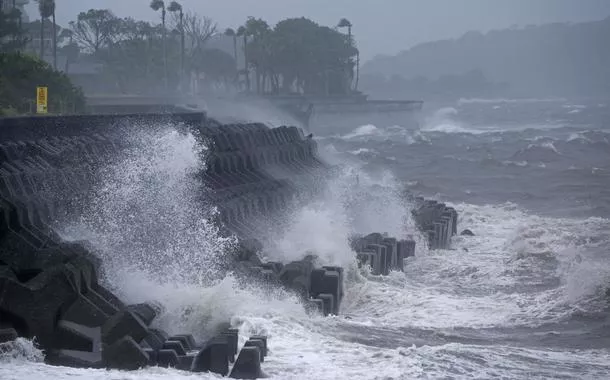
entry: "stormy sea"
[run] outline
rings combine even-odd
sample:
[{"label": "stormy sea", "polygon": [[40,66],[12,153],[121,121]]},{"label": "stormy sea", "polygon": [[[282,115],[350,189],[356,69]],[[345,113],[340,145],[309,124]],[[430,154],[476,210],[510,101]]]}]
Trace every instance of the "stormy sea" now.
[{"label": "stormy sea", "polygon": [[[294,294],[242,284],[231,272],[222,272],[219,256],[232,241],[221,237],[207,219],[214,207],[192,208],[200,189],[193,174],[199,170],[205,149],[195,139],[166,126],[147,133],[134,133],[134,149],[106,168],[86,214],[61,226],[66,237],[90,241],[104,261],[105,278],[114,291],[131,303],[153,301],[163,305],[163,314],[155,321],[170,332],[190,332],[200,339],[227,320],[244,335],[267,334],[270,353],[262,367],[269,379],[607,379],[610,375],[610,184],[610,102],[596,100],[538,99],[510,100],[463,99],[451,104],[427,105],[418,128],[395,125],[356,124],[348,133],[329,132],[316,136],[321,157],[341,168],[315,201],[294,209],[285,229],[272,234],[266,254],[269,259],[288,261],[313,253],[324,263],[348,267],[340,316],[325,317],[308,314]],[[170,369],[150,368],[132,372],[75,369],[45,365],[34,341],[18,340],[11,348],[0,351],[0,379],[215,379],[216,375],[188,373]],[[417,241],[416,256],[407,260],[404,272],[393,272],[388,276],[372,276],[366,268],[358,269],[347,240],[352,233],[386,232],[400,238],[412,234]],[[459,230],[470,229],[475,236],[455,236],[450,250],[429,251],[413,227],[406,193],[440,200],[459,210]]]}]

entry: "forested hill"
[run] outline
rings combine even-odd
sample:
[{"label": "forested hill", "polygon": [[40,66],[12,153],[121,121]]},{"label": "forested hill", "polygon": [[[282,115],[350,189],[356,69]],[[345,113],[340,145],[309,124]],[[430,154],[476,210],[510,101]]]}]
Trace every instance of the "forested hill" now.
[{"label": "forested hill", "polygon": [[493,31],[484,34],[479,32],[468,32],[459,39],[439,41],[421,44],[394,56],[380,56],[366,63],[361,71],[370,77],[382,74],[386,76],[400,76],[406,79],[423,78],[434,80],[447,75],[463,75],[474,70],[480,70],[489,82],[506,84],[507,95],[522,96],[610,96],[610,17],[601,21],[573,24],[561,23]]}]

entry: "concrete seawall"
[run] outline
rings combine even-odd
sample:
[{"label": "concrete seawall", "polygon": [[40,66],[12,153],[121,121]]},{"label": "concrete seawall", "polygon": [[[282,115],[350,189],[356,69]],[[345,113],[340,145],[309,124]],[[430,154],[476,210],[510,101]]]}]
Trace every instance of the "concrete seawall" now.
[{"label": "concrete seawall", "polygon": [[[312,256],[288,263],[264,262],[260,259],[261,244],[257,239],[261,233],[258,219],[280,216],[292,201],[312,199],[333,170],[318,157],[316,142],[295,127],[269,128],[262,124],[220,124],[201,113],[174,114],[88,115],[79,116],[11,118],[0,119],[0,345],[18,336],[33,338],[45,350],[47,363],[82,367],[132,369],[155,365],[199,372],[209,371],[238,378],[263,377],[261,365],[267,353],[267,337],[251,336],[243,347],[237,346],[237,330],[231,328],[218,331],[216,337],[199,343],[188,333],[173,336],[151,327],[159,311],[158,305],[128,305],[107,289],[99,278],[100,261],[83,244],[63,241],[51,223],[60,215],[72,212],[91,191],[98,168],[124,148],[123,133],[136,123],[145,128],[168,123],[192,132],[208,147],[205,169],[199,176],[207,198],[219,208],[218,222],[224,233],[237,235],[241,244],[233,259],[245,276],[299,293],[310,310],[326,315],[339,313],[344,291],[344,267],[317,267]],[[391,270],[403,270],[406,258],[415,255],[415,241],[401,240],[372,231],[369,235],[355,238],[351,243],[359,264],[370,266],[373,275],[387,275]],[[431,249],[447,249],[457,230],[457,213],[443,203],[414,198],[413,217]]]}]

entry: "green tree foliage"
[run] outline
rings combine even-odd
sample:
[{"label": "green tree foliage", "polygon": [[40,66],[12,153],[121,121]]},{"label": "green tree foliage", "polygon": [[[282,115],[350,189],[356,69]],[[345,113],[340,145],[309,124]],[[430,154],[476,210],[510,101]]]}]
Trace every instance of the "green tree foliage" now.
[{"label": "green tree foliage", "polygon": [[85,51],[93,54],[98,53],[100,49],[108,47],[119,30],[119,20],[110,10],[104,9],[91,9],[86,12],[82,12],[77,16],[77,20],[70,22],[70,27],[73,33],[73,38]]},{"label": "green tree foliage", "polygon": [[[350,93],[354,79],[355,61],[358,51],[350,36],[335,29],[319,25],[305,18],[285,19],[273,27],[263,20],[251,17],[241,26],[236,29],[229,29],[223,34],[233,39],[233,57],[218,50],[207,48],[206,43],[217,34],[216,24],[210,19],[188,11],[184,12],[179,4],[174,2],[152,1],[151,7],[161,12],[167,4],[172,18],[157,25],[129,18],[119,19],[108,10],[94,9],[79,14],[77,21],[71,23],[71,40],[82,48],[86,54],[105,64],[106,82],[117,84],[124,93],[137,93],[155,91],[166,91],[164,78],[167,78],[168,91],[172,91],[180,87],[181,66],[188,73],[203,77],[205,83],[225,86],[238,84],[237,59],[238,41],[244,50],[243,78],[246,90],[255,89],[260,93],[305,93],[315,95],[341,95]],[[186,45],[182,51],[182,31],[186,38]],[[180,61],[184,53],[184,63]]]},{"label": "green tree foliage", "polygon": [[247,47],[248,67],[254,69],[257,80],[257,88],[259,92],[285,93],[296,92],[317,95],[337,95],[348,94],[351,90],[351,83],[354,77],[355,63],[353,58],[358,52],[350,38],[331,28],[319,25],[307,18],[297,18],[282,20],[272,30],[264,20],[249,18],[244,27],[248,40]]},{"label": "green tree foliage", "polygon": [[206,49],[200,52],[201,56],[196,58],[195,62],[197,63],[199,71],[205,73],[205,82],[210,85],[229,87],[230,83],[233,83],[236,73],[236,63],[234,58],[229,54],[219,49]]},{"label": "green tree foliage", "polygon": [[0,11],[0,52],[9,52],[18,50],[23,48],[27,42],[27,38],[24,32],[20,26],[20,21],[21,13],[17,8],[7,13]]},{"label": "green tree foliage", "polygon": [[0,110],[15,110],[19,112],[27,112],[32,109],[36,99],[36,89],[39,85],[48,87],[49,95],[49,113],[72,112],[82,112],[85,106],[85,99],[81,90],[73,85],[66,75],[55,70],[45,62],[33,56],[20,53],[0,53]]}]

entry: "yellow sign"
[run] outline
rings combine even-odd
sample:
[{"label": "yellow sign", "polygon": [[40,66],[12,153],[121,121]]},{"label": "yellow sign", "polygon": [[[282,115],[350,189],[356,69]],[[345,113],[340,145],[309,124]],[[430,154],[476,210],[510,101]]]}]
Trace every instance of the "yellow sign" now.
[{"label": "yellow sign", "polygon": [[40,114],[46,114],[48,111],[48,88],[46,87],[37,87],[37,113]]}]

